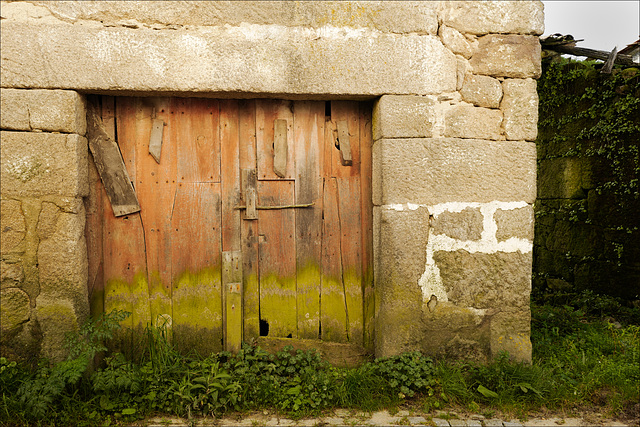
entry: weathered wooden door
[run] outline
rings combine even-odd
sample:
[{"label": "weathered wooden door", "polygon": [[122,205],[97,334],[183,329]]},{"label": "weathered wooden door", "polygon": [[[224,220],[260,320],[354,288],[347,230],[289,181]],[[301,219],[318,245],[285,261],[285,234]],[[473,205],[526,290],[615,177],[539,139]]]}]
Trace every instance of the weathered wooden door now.
[{"label": "weathered wooden door", "polygon": [[[196,98],[102,98],[101,113],[105,129],[116,139],[140,204],[140,212],[116,217],[100,180],[93,174],[94,185],[87,205],[90,288],[94,312],[119,308],[133,312],[128,325],[134,328],[162,321],[171,326],[173,341],[180,348],[207,352],[238,348],[240,342],[262,337],[292,340],[312,339],[370,348],[372,335],[371,122],[369,106],[343,101],[223,100]],[[149,144],[161,145],[158,161],[149,152]]]}]

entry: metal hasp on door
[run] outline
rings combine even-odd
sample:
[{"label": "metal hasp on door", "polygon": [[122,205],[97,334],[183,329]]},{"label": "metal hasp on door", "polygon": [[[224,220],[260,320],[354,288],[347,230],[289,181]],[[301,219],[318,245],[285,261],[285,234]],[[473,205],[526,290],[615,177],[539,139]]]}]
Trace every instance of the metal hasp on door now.
[{"label": "metal hasp on door", "polygon": [[324,343],[351,348],[360,355],[372,346],[373,332],[371,162],[371,124],[370,105],[345,101],[222,100],[197,98],[102,98],[101,117],[119,149],[140,205],[140,212],[115,218],[99,178],[95,174],[87,208],[87,242],[89,250],[89,288],[94,313],[118,308],[133,312],[126,325],[134,329],[150,323],[167,325],[174,344],[184,351],[195,349],[202,353],[239,349],[241,342],[256,339],[262,346],[273,350],[286,344],[323,349]]}]

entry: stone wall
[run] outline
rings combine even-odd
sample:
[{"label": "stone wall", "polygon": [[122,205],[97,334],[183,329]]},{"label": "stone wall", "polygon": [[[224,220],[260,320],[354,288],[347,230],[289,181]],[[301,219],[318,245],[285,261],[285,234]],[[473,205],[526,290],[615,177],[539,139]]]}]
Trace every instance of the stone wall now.
[{"label": "stone wall", "polygon": [[640,138],[640,107],[637,101],[640,94],[640,72],[637,67],[617,68],[610,74],[602,74],[588,62],[557,61],[547,62],[541,84],[540,133],[536,142],[538,149],[538,198],[536,204],[536,225],[534,247],[534,293],[542,300],[576,299],[576,295],[586,291],[621,298],[630,302],[640,299],[640,199],[638,195],[638,182],[640,178],[640,158],[638,142]]},{"label": "stone wall", "polygon": [[6,89],[2,88],[0,94],[2,102],[1,133],[2,150],[1,169],[2,288],[0,301],[2,312],[2,355],[28,359],[39,354],[57,360],[64,356],[63,342],[65,332],[75,329],[88,316],[86,247],[84,236],[85,212],[82,198],[88,194],[87,164],[86,116],[83,98],[75,91]]},{"label": "stone wall", "polygon": [[[43,354],[52,354],[48,346],[57,339],[50,330],[69,329],[86,314],[86,250],[81,236],[84,214],[80,198],[86,195],[86,145],[83,126],[68,127],[82,111],[81,93],[202,96],[240,98],[265,97],[300,99],[377,99],[374,109],[373,175],[376,308],[376,356],[384,356],[410,350],[484,360],[505,349],[523,361],[531,358],[529,307],[532,237],[532,204],[535,198],[535,145],[537,114],[536,78],[540,76],[540,48],[537,36],[543,32],[542,4],[538,1],[450,2],[191,2],[182,4],[165,2],[31,2],[2,2],[2,129],[3,267],[3,291],[12,293],[10,313],[16,331],[38,343],[36,328],[42,336]],[[35,113],[43,102],[57,112],[63,101],[43,101],[50,96],[73,97],[74,110],[50,118],[55,124],[42,125]],[[53,267],[44,262],[52,251],[64,254]],[[5,253],[4,240],[13,242]]]}]

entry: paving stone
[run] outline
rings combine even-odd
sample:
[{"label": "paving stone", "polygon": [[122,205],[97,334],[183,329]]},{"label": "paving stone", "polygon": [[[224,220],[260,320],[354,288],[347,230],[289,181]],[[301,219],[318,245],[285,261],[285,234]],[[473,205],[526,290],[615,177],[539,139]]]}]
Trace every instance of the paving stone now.
[{"label": "paving stone", "polygon": [[278,424],[278,419],[274,417],[273,416],[270,420],[265,423],[266,426],[277,426]]},{"label": "paving stone", "polygon": [[449,427],[450,425],[448,421],[443,419],[437,418],[433,418],[432,420],[434,423],[436,427]]},{"label": "paving stone", "polygon": [[336,417],[340,417],[344,418],[350,415],[350,411],[349,410],[340,408],[341,409],[336,409],[334,410],[334,414]]},{"label": "paving stone", "polygon": [[406,410],[399,410],[395,415],[395,416],[400,417],[408,417],[410,414],[410,412]]},{"label": "paving stone", "polygon": [[467,420],[466,423],[467,423],[467,427],[482,427],[482,425],[480,421],[476,420]]},{"label": "paving stone", "polygon": [[334,425],[332,426],[339,425],[344,425],[344,419],[341,417],[330,417],[326,418],[323,418],[323,421],[329,425]]},{"label": "paving stone", "polygon": [[503,427],[503,421],[499,419],[488,419],[483,422],[484,427]]},{"label": "paving stone", "polygon": [[455,419],[448,420],[451,427],[467,427],[467,424],[465,420]]},{"label": "paving stone", "polygon": [[503,423],[504,427],[523,427],[523,425],[518,421],[520,420],[512,420],[508,422],[504,421],[506,422]]},{"label": "paving stone", "polygon": [[395,424],[399,421],[400,417],[395,416],[391,416],[388,411],[384,410],[385,411],[379,411],[372,414],[369,420],[365,421],[365,424],[378,426]]},{"label": "paving stone", "polygon": [[426,423],[427,421],[424,417],[420,416],[415,416],[413,417],[408,417],[409,422],[413,425],[418,424]]}]

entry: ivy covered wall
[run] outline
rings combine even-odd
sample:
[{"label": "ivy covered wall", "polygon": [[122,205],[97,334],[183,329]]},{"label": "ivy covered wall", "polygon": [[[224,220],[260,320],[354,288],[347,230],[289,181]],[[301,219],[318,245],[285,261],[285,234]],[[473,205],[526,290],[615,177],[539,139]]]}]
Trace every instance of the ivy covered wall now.
[{"label": "ivy covered wall", "polygon": [[538,197],[535,208],[536,219],[534,245],[533,288],[534,296],[590,290],[595,292],[637,301],[640,297],[640,225],[640,72],[638,68],[615,69],[608,75],[599,73],[599,64],[590,61],[580,62],[557,58],[543,64],[543,74],[538,83],[539,101],[538,166]]}]

